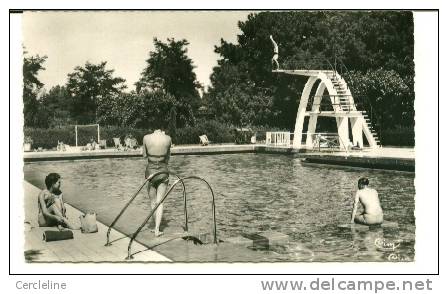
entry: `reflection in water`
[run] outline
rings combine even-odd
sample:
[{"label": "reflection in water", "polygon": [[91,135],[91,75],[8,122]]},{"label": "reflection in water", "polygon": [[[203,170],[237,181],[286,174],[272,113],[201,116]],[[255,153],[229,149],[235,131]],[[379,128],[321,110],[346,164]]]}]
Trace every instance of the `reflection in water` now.
[{"label": "reflection in water", "polygon": [[[401,244],[394,253],[414,259],[415,224],[414,220],[414,173],[304,164],[297,158],[285,155],[253,154],[229,154],[208,156],[173,156],[170,163],[170,170],[182,177],[194,175],[207,179],[215,192],[217,224],[220,239],[271,230],[290,235],[290,245],[270,249],[276,253],[268,256],[278,260],[317,261],[388,261],[390,253],[375,247],[375,240],[379,238],[387,240],[400,240]],[[96,205],[117,210],[123,206],[132,193],[143,181],[145,162],[141,157],[131,159],[112,159],[35,163],[25,165],[26,170],[37,170],[47,173],[55,170],[74,183],[78,184],[86,190],[93,190],[102,196],[95,200]],[[364,176],[368,177],[372,187],[378,190],[385,215],[385,219],[399,223],[399,229],[373,229],[367,230],[338,228],[338,224],[348,223],[350,217],[352,198],[355,192],[358,178]],[[208,188],[202,183],[194,180],[186,182],[189,219],[192,227],[210,231],[211,225],[211,200]],[[179,184],[165,203],[164,224],[182,225],[183,213],[182,188]],[[138,197],[135,204],[149,209],[147,197]],[[176,180],[172,176],[170,184]]]}]

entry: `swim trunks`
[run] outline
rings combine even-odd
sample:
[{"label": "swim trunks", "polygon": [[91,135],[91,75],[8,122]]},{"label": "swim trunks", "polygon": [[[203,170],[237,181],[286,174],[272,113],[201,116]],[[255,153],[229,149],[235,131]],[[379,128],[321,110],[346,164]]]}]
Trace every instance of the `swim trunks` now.
[{"label": "swim trunks", "polygon": [[157,172],[166,172],[166,173],[155,176],[149,183],[151,185],[157,188],[161,183],[165,183],[168,184],[169,180],[169,175],[168,164],[163,161],[156,162],[148,161],[145,172],[145,178],[147,178],[152,174],[153,174]]},{"label": "swim trunks", "polygon": [[[49,218],[47,219],[43,213],[41,205],[38,199],[38,222],[39,226],[44,227],[49,226],[54,226],[58,225],[58,222],[53,219]],[[47,210],[52,206],[56,204],[56,199],[59,199],[59,196],[55,194],[51,193],[47,190],[45,190],[44,202],[47,209]],[[65,211],[61,211],[61,212],[65,217]]]},{"label": "swim trunks", "polygon": [[[55,220],[51,219],[47,219],[43,213],[40,203],[38,199],[38,223],[40,227],[52,226],[56,226],[58,224]],[[55,199],[54,195],[50,193],[46,193],[44,200],[46,208],[49,209],[54,203],[55,205]]]},{"label": "swim trunks", "polygon": [[369,214],[363,214],[356,216],[355,221],[355,222],[366,225],[378,225],[382,223],[383,221],[383,215],[381,214],[377,215]]}]

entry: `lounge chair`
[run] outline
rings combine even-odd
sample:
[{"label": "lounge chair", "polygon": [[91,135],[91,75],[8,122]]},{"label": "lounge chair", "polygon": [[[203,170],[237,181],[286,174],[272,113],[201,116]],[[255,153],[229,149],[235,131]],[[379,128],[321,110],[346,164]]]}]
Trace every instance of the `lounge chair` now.
[{"label": "lounge chair", "polygon": [[208,139],[206,135],[203,135],[199,136],[202,147],[203,146],[209,145],[210,141]]},{"label": "lounge chair", "polygon": [[99,144],[98,144],[100,149],[106,149],[107,143],[106,144],[107,140],[99,140]]},{"label": "lounge chair", "polygon": [[122,146],[120,138],[119,137],[117,138],[113,138],[114,144],[116,149],[121,150],[122,148]]},{"label": "lounge chair", "polygon": [[125,148],[128,149],[136,149],[138,144],[136,139],[134,138],[126,138],[125,141]]},{"label": "lounge chair", "polygon": [[57,151],[66,151],[66,149],[65,144],[61,141],[58,140]]}]

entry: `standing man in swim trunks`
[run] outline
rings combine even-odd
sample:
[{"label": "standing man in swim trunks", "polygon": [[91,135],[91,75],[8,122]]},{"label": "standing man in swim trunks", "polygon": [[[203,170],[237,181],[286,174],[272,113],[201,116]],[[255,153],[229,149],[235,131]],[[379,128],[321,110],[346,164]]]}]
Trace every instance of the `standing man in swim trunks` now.
[{"label": "standing man in swim trunks", "polygon": [[[358,187],[359,189],[356,194],[354,199],[351,223],[355,222],[360,224],[369,225],[375,225],[383,223],[383,213],[377,191],[368,187],[369,183],[368,179],[363,177],[358,180]],[[359,201],[363,205],[364,209],[363,213],[356,215],[357,207]]]},{"label": "standing man in swim trunks", "polygon": [[[143,139],[143,156],[148,160],[145,172],[145,178],[148,178],[152,174],[159,172],[166,172],[166,174],[162,174],[155,176],[152,180],[148,182],[148,193],[150,200],[152,210],[165,194],[169,181],[168,164],[170,157],[170,149],[172,142],[171,137],[167,135],[162,130],[158,129],[153,132],[153,133],[145,135]],[[163,203],[156,210],[155,225],[154,231],[156,238],[162,234],[159,229],[163,213]]]},{"label": "standing man in swim trunks", "polygon": [[279,70],[279,66],[278,59],[279,55],[278,46],[276,42],[274,40],[272,36],[273,35],[270,35],[270,39],[274,47],[274,54],[272,58],[271,62],[276,65],[275,70]]}]

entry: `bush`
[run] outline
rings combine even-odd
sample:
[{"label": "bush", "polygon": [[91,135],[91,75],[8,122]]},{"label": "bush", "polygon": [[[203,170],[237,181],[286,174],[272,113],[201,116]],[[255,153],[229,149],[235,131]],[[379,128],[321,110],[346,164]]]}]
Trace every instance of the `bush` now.
[{"label": "bush", "polygon": [[187,126],[183,128],[178,128],[174,137],[173,135],[173,142],[176,144],[199,144],[199,136],[205,134],[209,140],[213,143],[229,143],[234,142],[234,137],[232,133],[233,127],[216,121],[211,120],[205,120],[197,122],[195,126]]},{"label": "bush", "polygon": [[[188,126],[177,129],[175,134],[171,136],[175,145],[183,144],[199,144],[199,136],[205,134],[212,143],[234,143],[239,139],[235,137],[235,127],[212,120],[199,121],[195,126]],[[24,128],[24,136],[33,141],[33,147],[36,148],[40,147],[50,149],[57,146],[58,140],[75,147],[75,133],[74,126],[65,126],[61,127],[48,129],[34,128]],[[382,130],[381,139],[382,146],[415,146],[414,131],[413,127],[406,127],[398,126],[392,129]],[[105,126],[107,127],[100,127],[100,139],[107,139],[107,146],[114,146],[113,137],[119,137],[123,143],[126,135],[131,134],[137,141],[140,146],[145,135],[153,131],[150,129],[140,129],[125,127]],[[282,129],[259,126],[250,127],[255,134],[257,142],[264,141],[266,131],[288,131]],[[85,145],[92,135],[96,140],[96,128],[91,129],[78,135],[78,145],[81,146]]]},{"label": "bush", "polygon": [[[225,143],[234,142],[234,137],[232,134],[233,127],[214,121],[200,121],[194,126],[187,126],[183,128],[176,129],[176,133],[172,136],[173,144],[199,144],[199,136],[205,134],[214,143]],[[36,148],[40,147],[48,149],[56,147],[59,140],[71,146],[76,146],[75,134],[75,130],[74,126],[66,126],[62,127],[45,129],[39,128],[24,128],[24,135],[29,137],[34,141],[33,146]],[[126,135],[131,134],[137,141],[140,146],[145,135],[153,131],[152,129],[139,129],[128,127],[104,126],[100,126],[100,139],[106,139],[109,147],[114,146],[113,138],[119,137],[123,143]],[[92,136],[97,140],[97,131],[95,127],[90,129],[83,129],[82,132],[78,132],[78,146],[83,146],[87,144]]]},{"label": "bush", "polygon": [[130,134],[131,135],[136,139],[138,144],[141,145],[143,140],[143,137],[147,134],[153,131],[149,129],[140,129],[129,127],[127,127],[105,126],[107,127],[101,127],[100,130],[100,137],[107,140],[107,146],[114,146],[114,143],[113,138],[120,138],[121,142],[123,143],[126,136]]},{"label": "bush", "polygon": [[[195,128],[202,130],[202,134],[206,134],[209,140],[215,143],[230,143],[234,142],[234,136],[232,132],[233,126],[221,123],[217,121],[211,120],[205,120],[197,123]],[[199,140],[199,138],[196,139]]]},{"label": "bush", "polygon": [[237,128],[233,130],[235,141],[236,144],[247,144],[251,143],[251,137],[252,137],[254,133],[251,129],[247,128]]},{"label": "bush", "polygon": [[[75,126],[66,126],[62,127],[45,129],[37,128],[24,128],[24,135],[31,137],[34,142],[33,146],[37,148],[38,147],[49,149],[56,147],[58,142],[61,141],[69,145],[74,146],[76,145],[75,130]],[[100,127],[100,139],[107,139],[107,146],[114,146],[113,137],[120,137],[122,141],[127,134],[132,134],[141,145],[143,136],[149,132],[149,130],[120,127]],[[92,136],[97,141],[97,129],[92,127],[78,132],[78,146],[83,146],[87,144]]]},{"label": "bush", "polygon": [[33,147],[36,148],[40,147],[45,148],[52,148],[57,146],[58,140],[70,145],[75,145],[75,136],[74,127],[70,126],[71,127],[67,127],[55,128],[50,129],[32,128],[25,128],[24,133],[25,137],[29,136],[33,141]]},{"label": "bush", "polygon": [[393,129],[382,130],[381,137],[381,144],[384,146],[415,146],[415,135],[414,128],[398,126]]}]

